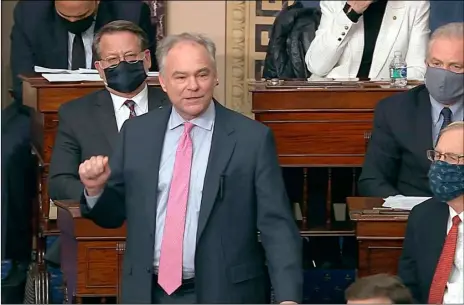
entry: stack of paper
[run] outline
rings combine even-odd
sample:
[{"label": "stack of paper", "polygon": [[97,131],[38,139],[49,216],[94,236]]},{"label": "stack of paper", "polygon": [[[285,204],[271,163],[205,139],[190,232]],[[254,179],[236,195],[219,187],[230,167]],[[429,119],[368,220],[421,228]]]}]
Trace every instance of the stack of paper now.
[{"label": "stack of paper", "polygon": [[432,197],[412,197],[400,195],[395,195],[397,196],[391,196],[383,200],[385,200],[385,201],[383,205],[382,204],[383,207],[396,209],[411,210],[415,206],[431,198]]},{"label": "stack of paper", "polygon": [[42,76],[50,82],[90,82],[88,81],[95,82],[102,81],[102,80],[99,75],[100,74],[81,74],[77,73],[73,74],[62,74],[52,73],[50,74],[42,74]]},{"label": "stack of paper", "polygon": [[[57,69],[43,68],[45,67],[35,66],[34,69],[36,73],[41,73],[44,78],[51,82],[84,82],[89,81],[91,82],[102,81],[96,69],[83,69],[81,68],[77,70]],[[159,72],[149,72],[146,74],[150,77],[155,77],[159,76]]]}]

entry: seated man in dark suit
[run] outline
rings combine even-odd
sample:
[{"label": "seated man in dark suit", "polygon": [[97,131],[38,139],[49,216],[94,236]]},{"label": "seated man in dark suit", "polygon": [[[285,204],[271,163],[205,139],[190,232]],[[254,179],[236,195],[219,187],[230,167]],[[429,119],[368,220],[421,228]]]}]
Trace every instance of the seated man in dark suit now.
[{"label": "seated man in dark suit", "polygon": [[433,161],[429,172],[430,184],[434,197],[414,207],[409,216],[402,254],[399,265],[399,275],[405,284],[411,291],[417,303],[438,304],[463,304],[464,270],[464,256],[463,252],[464,238],[463,232],[464,188],[464,121],[453,123],[443,130],[435,150],[427,151],[427,155]]},{"label": "seated man in dark suit", "polygon": [[30,74],[34,72],[34,66],[40,66],[48,68],[67,69],[92,68],[94,59],[92,51],[92,43],[94,36],[103,25],[115,20],[126,20],[136,23],[146,32],[149,39],[149,46],[152,56],[152,70],[158,70],[154,54],[156,47],[156,30],[151,23],[150,10],[147,4],[139,0],[123,1],[79,1],[57,0],[31,1],[19,0],[14,10],[14,24],[11,34],[11,64],[14,94],[14,98],[17,102],[21,102],[22,92],[22,83],[18,76],[20,74]]},{"label": "seated man in dark suit", "polygon": [[[147,72],[151,64],[151,55],[148,49],[149,43],[143,30],[133,23],[120,20],[109,23],[100,29],[94,40],[94,48],[97,59],[95,65],[106,84],[107,89],[98,91],[62,105],[59,110],[59,124],[50,164],[49,185],[49,195],[52,200],[61,200],[68,199],[79,200],[83,189],[78,173],[79,164],[95,154],[111,155],[115,139],[125,120],[145,113],[161,106],[167,97],[161,89],[148,87],[146,81]],[[46,259],[54,263],[59,263],[59,245],[57,241],[47,253]]]},{"label": "seated man in dark suit", "polygon": [[373,131],[359,181],[359,191],[362,196],[385,197],[397,195],[412,196],[431,196],[427,174],[430,163],[423,152],[434,148],[440,130],[452,122],[463,120],[464,114],[464,62],[463,39],[464,23],[450,23],[439,28],[434,32],[430,40],[428,49],[426,79],[425,84],[385,99],[379,102],[375,110]]}]

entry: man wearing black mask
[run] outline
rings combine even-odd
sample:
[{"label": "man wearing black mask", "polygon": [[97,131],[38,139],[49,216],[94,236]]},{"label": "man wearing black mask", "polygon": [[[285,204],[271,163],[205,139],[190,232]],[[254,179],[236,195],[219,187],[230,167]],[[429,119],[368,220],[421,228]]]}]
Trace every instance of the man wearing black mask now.
[{"label": "man wearing black mask", "polygon": [[[40,66],[48,68],[66,69],[93,68],[94,56],[92,52],[92,43],[94,36],[103,25],[115,20],[128,20],[140,26],[146,33],[150,40],[149,44],[150,54],[154,54],[156,47],[156,30],[151,21],[149,6],[141,0],[119,1],[98,0],[80,1],[59,0],[31,1],[19,0],[14,11],[14,24],[11,35],[11,65],[14,84],[13,93],[15,101],[21,103],[22,97],[21,90],[21,81],[17,76],[21,74],[30,74],[34,72],[34,66]],[[152,70],[157,70],[156,57],[152,55]]]},{"label": "man wearing black mask", "polygon": [[362,196],[385,197],[396,195],[431,197],[432,192],[429,186],[429,179],[427,174],[430,166],[430,160],[425,156],[425,151],[434,149],[441,130],[453,122],[464,120],[464,22],[447,24],[437,29],[430,38],[426,61],[427,66],[425,85],[418,86],[406,92],[392,96],[381,101],[376,105],[373,130],[359,182],[359,191]]},{"label": "man wearing black mask", "polygon": [[[93,48],[96,59],[94,63],[106,85],[106,89],[98,91],[62,105],[59,110],[58,117],[59,123],[50,164],[49,181],[49,197],[54,200],[79,200],[84,188],[79,178],[78,172],[79,164],[94,155],[111,155],[112,150],[119,131],[126,120],[162,106],[166,100],[166,95],[161,89],[147,86],[146,80],[148,71],[151,65],[151,55],[148,49],[149,42],[143,30],[135,24],[128,21],[118,20],[107,24],[96,34],[93,44]],[[45,255],[48,262],[59,263],[60,243],[56,242]]]}]

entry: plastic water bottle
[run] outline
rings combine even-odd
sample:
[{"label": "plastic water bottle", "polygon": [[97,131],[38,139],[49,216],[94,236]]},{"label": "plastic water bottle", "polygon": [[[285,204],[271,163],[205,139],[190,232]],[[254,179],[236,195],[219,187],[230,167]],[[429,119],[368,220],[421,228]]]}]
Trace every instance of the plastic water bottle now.
[{"label": "plastic water bottle", "polygon": [[395,51],[394,53],[394,57],[390,64],[390,78],[391,86],[394,87],[405,87],[407,84],[407,64],[404,59],[402,55],[401,51]]}]

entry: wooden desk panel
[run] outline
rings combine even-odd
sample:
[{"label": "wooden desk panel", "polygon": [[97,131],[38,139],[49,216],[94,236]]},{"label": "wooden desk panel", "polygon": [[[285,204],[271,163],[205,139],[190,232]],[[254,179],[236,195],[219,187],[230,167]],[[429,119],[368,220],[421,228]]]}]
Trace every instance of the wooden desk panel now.
[{"label": "wooden desk panel", "polygon": [[381,273],[396,274],[400,257],[402,252],[402,246],[405,234],[408,214],[401,215],[395,214],[384,214],[374,215],[370,213],[375,208],[382,207],[383,199],[377,198],[349,197],[347,201],[350,213],[350,219],[355,222],[355,232],[358,243],[358,275],[361,277]]},{"label": "wooden desk panel", "polygon": [[[326,229],[330,231],[332,216],[332,196],[331,167],[362,167],[366,150],[370,139],[375,106],[381,100],[390,96],[404,91],[418,84],[414,83],[409,88],[389,88],[388,83],[367,82],[350,83],[327,87],[308,87],[308,83],[303,81],[283,81],[282,85],[276,86],[268,86],[266,82],[258,82],[250,83],[250,91],[252,98],[252,110],[256,119],[269,127],[274,133],[279,161],[282,167],[303,167],[302,203],[301,203],[303,216],[302,227],[303,231],[312,227],[307,223],[308,199],[308,167],[328,167],[326,211]],[[355,196],[356,181],[352,181],[353,196]]]},{"label": "wooden desk panel", "polygon": [[126,238],[126,225],[116,229],[104,229],[98,226],[90,220],[81,217],[78,202],[68,201],[57,201],[55,203],[58,208],[58,223],[61,234],[62,244],[61,265],[69,297],[75,298],[76,303],[82,303],[82,297],[116,297],[118,293],[118,278],[119,266],[121,262],[121,253],[123,252]]}]

